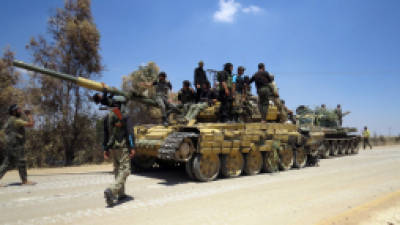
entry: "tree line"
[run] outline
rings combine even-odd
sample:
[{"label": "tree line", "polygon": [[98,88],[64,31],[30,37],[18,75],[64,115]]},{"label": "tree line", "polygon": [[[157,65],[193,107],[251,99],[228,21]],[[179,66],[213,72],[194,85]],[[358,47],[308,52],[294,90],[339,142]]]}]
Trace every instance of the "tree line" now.
[{"label": "tree line", "polygon": [[[92,162],[97,163],[103,161],[101,141],[102,127],[102,116],[90,100],[91,92],[74,84],[38,74],[22,73],[13,67],[14,53],[7,47],[0,61],[0,126],[2,127],[8,116],[8,108],[12,103],[16,103],[23,107],[30,107],[36,121],[34,129],[27,130],[26,154],[28,166],[32,167],[72,165]],[[104,66],[101,59],[100,51],[100,33],[95,24],[91,11],[91,0],[66,0],[63,8],[57,9],[49,18],[47,25],[48,35],[32,37],[25,47],[32,57],[32,62],[37,65],[75,76],[80,76],[90,79],[96,80],[100,79]],[[159,71],[158,65],[150,61],[146,66],[141,66],[135,71],[124,77],[122,88],[126,90],[133,89],[149,96],[153,94],[153,90],[145,90],[138,86],[136,82],[152,80],[156,78]],[[151,116],[134,116],[138,115],[157,115],[158,111],[132,101],[129,106],[130,114],[135,123],[143,123],[152,121]],[[4,147],[0,145],[0,152],[4,152]]]}]

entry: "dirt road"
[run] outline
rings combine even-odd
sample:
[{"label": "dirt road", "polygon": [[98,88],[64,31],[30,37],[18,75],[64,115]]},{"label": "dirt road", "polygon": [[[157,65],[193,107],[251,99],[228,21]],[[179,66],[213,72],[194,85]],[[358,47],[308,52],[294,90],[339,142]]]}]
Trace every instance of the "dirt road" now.
[{"label": "dirt road", "polygon": [[[14,183],[18,181],[17,171],[9,172],[2,180],[8,187],[0,188],[0,224],[132,224],[193,225],[254,224],[342,224],[350,219],[353,224],[373,224],[378,217],[386,224],[400,224],[400,184],[400,146],[378,148],[371,151],[362,151],[357,155],[321,160],[320,167],[312,167],[273,174],[262,174],[255,176],[244,176],[234,179],[222,179],[207,183],[192,182],[187,179],[184,170],[154,171],[130,176],[127,183],[127,193],[132,195],[134,199],[111,208],[106,208],[103,196],[103,190],[113,179],[111,165],[91,166],[67,168],[28,170],[30,179],[39,182],[35,187],[21,187]],[[366,213],[370,216],[361,216]]]}]

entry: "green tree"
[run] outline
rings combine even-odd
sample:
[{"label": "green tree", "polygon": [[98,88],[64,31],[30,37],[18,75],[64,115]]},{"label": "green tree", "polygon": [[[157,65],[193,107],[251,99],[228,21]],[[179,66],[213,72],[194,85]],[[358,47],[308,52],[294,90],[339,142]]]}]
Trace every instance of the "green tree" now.
[{"label": "green tree", "polygon": [[[75,157],[75,152],[92,149],[95,144],[95,121],[97,118],[90,109],[90,104],[88,101],[89,92],[81,88],[74,84],[39,75],[32,76],[31,89],[34,102],[40,104],[40,120],[39,127],[42,132],[38,135],[42,143],[37,142],[35,148],[51,149],[56,156],[60,152],[64,152],[64,156],[53,160],[59,161],[62,157],[66,165],[72,164]],[[31,52],[35,63],[43,66],[52,69],[75,76],[82,76],[91,79],[98,79],[103,68],[101,62],[101,58],[99,52],[100,35],[93,20],[90,5],[90,0],[66,0],[63,8],[59,8],[54,15],[49,18],[48,25],[48,29],[51,39],[47,41],[42,35],[37,38],[32,38],[27,47]]]},{"label": "green tree", "polygon": [[[8,117],[8,109],[11,104],[17,104],[22,105],[24,104],[24,100],[22,91],[16,87],[18,85],[20,78],[19,74],[12,66],[12,61],[14,57],[14,53],[7,48],[4,52],[3,58],[0,58],[0,130],[3,126]],[[2,162],[3,158],[5,135],[1,129],[0,131],[0,162]]]},{"label": "green tree", "polygon": [[4,122],[8,116],[8,109],[10,105],[14,103],[22,105],[24,103],[24,99],[22,91],[16,87],[20,80],[20,75],[12,66],[12,62],[14,58],[14,53],[7,49],[6,49],[3,56],[0,60],[0,127],[2,127]]}]

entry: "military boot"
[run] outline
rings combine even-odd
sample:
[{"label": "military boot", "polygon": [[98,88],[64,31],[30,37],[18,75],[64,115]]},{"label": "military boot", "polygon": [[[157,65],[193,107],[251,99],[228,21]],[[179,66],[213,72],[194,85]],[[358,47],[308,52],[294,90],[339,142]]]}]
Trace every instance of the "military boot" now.
[{"label": "military boot", "polygon": [[108,188],[104,191],[104,195],[106,202],[107,206],[109,207],[113,207],[114,203],[114,199],[115,200],[111,190],[112,189]]}]

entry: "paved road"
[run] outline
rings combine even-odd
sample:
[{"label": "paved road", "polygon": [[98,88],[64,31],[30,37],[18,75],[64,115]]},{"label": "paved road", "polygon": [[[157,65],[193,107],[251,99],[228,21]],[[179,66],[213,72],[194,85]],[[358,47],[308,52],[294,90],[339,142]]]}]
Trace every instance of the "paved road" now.
[{"label": "paved road", "polygon": [[31,179],[38,182],[37,186],[23,187],[16,184],[18,176],[15,170],[3,177],[2,183],[8,183],[8,187],[0,188],[0,224],[138,224],[142,225],[151,224],[174,225],[203,224],[208,225],[243,224],[317,224],[344,213],[359,206],[400,190],[400,145],[391,147],[377,148],[371,151],[362,151],[357,155],[322,160],[319,167],[312,167],[273,174],[262,174],[255,176],[244,176],[234,179],[222,179],[207,183],[192,182],[187,179],[183,170],[155,171],[130,176],[127,183],[127,193],[133,195],[135,199],[111,208],[106,208],[103,196],[103,190],[113,179],[110,165],[90,166],[67,168],[28,170]]}]

